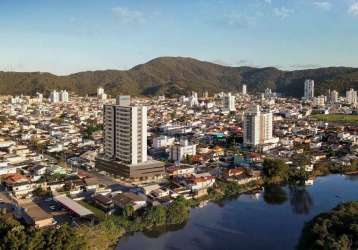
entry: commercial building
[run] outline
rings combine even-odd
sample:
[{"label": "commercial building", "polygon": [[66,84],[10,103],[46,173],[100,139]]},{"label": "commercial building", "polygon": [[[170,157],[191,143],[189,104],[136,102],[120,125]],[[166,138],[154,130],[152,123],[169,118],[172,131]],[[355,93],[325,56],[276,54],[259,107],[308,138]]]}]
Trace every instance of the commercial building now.
[{"label": "commercial building", "polygon": [[173,145],[170,150],[169,155],[170,160],[175,161],[180,161],[184,160],[186,156],[192,156],[196,155],[196,145],[194,144],[189,144],[188,140],[186,139],[182,139],[179,144]]},{"label": "commercial building", "polygon": [[307,100],[312,100],[314,97],[314,81],[312,80],[306,80],[304,83],[304,99]]},{"label": "commercial building", "polygon": [[259,105],[255,105],[245,113],[244,118],[243,126],[244,134],[244,146],[254,146],[274,143],[278,143],[278,138],[274,138],[272,134],[272,113],[270,112],[262,113]]},{"label": "commercial building", "polygon": [[56,223],[53,217],[32,201],[27,201],[20,204],[19,204],[22,211],[21,216],[22,214],[22,217],[26,223],[37,228],[42,228],[51,226],[55,224]]}]

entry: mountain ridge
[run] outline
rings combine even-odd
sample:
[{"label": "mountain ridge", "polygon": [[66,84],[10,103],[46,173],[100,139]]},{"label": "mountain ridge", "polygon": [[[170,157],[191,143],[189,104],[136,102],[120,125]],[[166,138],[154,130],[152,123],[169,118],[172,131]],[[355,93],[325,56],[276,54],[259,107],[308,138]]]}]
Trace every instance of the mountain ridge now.
[{"label": "mountain ridge", "polygon": [[114,96],[119,94],[142,95],[148,96],[165,94],[171,96],[186,94],[193,90],[199,92],[207,91],[211,93],[223,91],[240,91],[243,84],[247,84],[249,92],[262,91],[267,88],[291,96],[297,97],[302,96],[304,80],[308,78],[316,80],[316,94],[324,94],[329,89],[335,89],[341,93],[350,88],[358,88],[358,68],[348,67],[331,67],[312,69],[288,71],[278,69],[274,67],[268,67],[260,68],[244,66],[237,67],[220,65],[215,63],[202,61],[188,57],[159,57],[142,64],[137,65],[128,70],[106,70],[84,71],[62,76],[44,72],[8,72],[0,71],[0,94],[34,94],[39,91],[47,94],[53,89],[66,89],[81,94],[95,95],[97,87],[102,86],[108,94]]}]

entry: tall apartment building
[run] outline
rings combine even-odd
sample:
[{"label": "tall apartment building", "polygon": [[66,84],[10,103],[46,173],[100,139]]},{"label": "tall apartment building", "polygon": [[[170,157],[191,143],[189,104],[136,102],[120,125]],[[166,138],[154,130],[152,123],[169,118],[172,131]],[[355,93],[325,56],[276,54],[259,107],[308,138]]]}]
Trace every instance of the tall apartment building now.
[{"label": "tall apartment building", "polygon": [[261,113],[259,105],[255,105],[246,112],[245,111],[244,118],[243,126],[244,136],[244,146],[254,146],[272,143],[277,143],[279,138],[274,138],[272,134],[273,127],[272,126],[272,112]]},{"label": "tall apartment building", "polygon": [[130,96],[119,96],[116,100],[116,105],[104,105],[104,157],[96,159],[96,165],[99,169],[128,178],[137,178],[159,176],[164,175],[164,165],[160,162],[152,160],[148,160],[147,153],[147,107],[143,106],[137,106],[131,105]]},{"label": "tall apartment building", "polygon": [[312,80],[306,80],[304,83],[304,99],[306,100],[310,100],[314,98],[314,81]]},{"label": "tall apartment building", "polygon": [[62,102],[68,102],[69,100],[69,95],[67,91],[65,90],[61,90],[59,94],[59,101]]},{"label": "tall apartment building", "polygon": [[97,90],[97,98],[101,100],[106,100],[107,98],[107,94],[105,93],[103,88],[101,87],[100,86]]},{"label": "tall apartment building", "polygon": [[242,87],[242,94],[245,95],[247,94],[247,86],[245,83]]},{"label": "tall apartment building", "polygon": [[355,90],[351,88],[349,91],[346,91],[346,97],[347,103],[352,104],[356,104],[357,102],[357,91],[355,91]]},{"label": "tall apartment building", "polygon": [[337,103],[338,101],[339,93],[335,90],[334,90],[330,92],[330,102],[333,103]]},{"label": "tall apartment building", "polygon": [[59,92],[58,92],[55,90],[53,90],[50,94],[50,95],[49,99],[51,103],[56,103],[60,101]]},{"label": "tall apartment building", "polygon": [[121,96],[117,101],[117,105],[104,105],[104,137],[105,141],[104,150],[106,157],[117,160],[126,164],[135,164],[142,163],[147,161],[147,107],[135,106],[130,106],[130,101],[128,96]]},{"label": "tall apartment building", "polygon": [[235,96],[233,96],[230,92],[228,93],[226,94],[228,95],[224,95],[222,99],[223,101],[223,110],[228,111],[236,111],[235,100]]}]

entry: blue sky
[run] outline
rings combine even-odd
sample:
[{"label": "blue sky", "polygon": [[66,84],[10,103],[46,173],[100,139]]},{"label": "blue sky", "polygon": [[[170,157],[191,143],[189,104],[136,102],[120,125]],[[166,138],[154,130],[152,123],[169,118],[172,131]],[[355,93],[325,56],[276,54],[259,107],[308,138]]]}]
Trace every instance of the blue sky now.
[{"label": "blue sky", "polygon": [[46,71],[58,74],[65,74],[87,70],[110,69],[127,69],[156,57],[163,56],[185,56],[232,66],[248,65],[253,66],[273,66],[289,70],[325,66],[358,66],[358,0],[0,0],[0,70],[11,71]]}]

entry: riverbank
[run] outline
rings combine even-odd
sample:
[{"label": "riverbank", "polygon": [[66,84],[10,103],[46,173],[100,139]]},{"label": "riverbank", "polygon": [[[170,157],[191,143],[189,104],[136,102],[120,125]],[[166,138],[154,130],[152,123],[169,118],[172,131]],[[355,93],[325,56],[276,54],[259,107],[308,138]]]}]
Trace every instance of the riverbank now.
[{"label": "riverbank", "polygon": [[[230,198],[237,197],[241,194],[254,190],[261,189],[263,182],[255,182],[242,186],[234,182],[229,182],[221,180],[218,180],[213,188],[210,188],[207,196],[196,199],[187,200],[180,196],[172,202],[169,206],[159,205],[147,208],[143,211],[125,215],[109,215],[103,216],[101,213],[100,222],[96,225],[83,225],[78,227],[77,231],[80,236],[90,239],[88,245],[99,246],[103,249],[113,248],[123,235],[129,235],[138,232],[156,230],[159,228],[174,226],[179,226],[187,222],[190,218],[190,209],[199,207],[204,202],[218,202]],[[85,206],[96,214],[98,209],[88,204]]]},{"label": "riverbank", "polygon": [[268,188],[254,195],[250,194],[242,194],[236,198],[226,199],[216,202],[210,202],[203,207],[191,209],[190,218],[185,224],[172,228],[154,228],[131,234],[124,235],[120,240],[118,249],[122,250],[143,249],[149,250],[170,249],[179,249],[196,250],[201,249],[210,250],[223,249],[232,250],[236,249],[245,250],[260,250],[295,249],[305,222],[309,221],[318,214],[329,211],[340,203],[358,199],[358,179],[342,175],[330,175],[323,177],[317,177],[313,185],[307,186],[297,186],[287,185]]},{"label": "riverbank", "polygon": [[[271,187],[282,186],[288,183],[295,185],[298,183],[302,183],[309,178],[315,178],[318,176],[327,175],[337,171],[329,166],[323,166],[314,171],[310,176],[302,175],[300,172],[294,171],[281,161],[273,160],[265,160],[264,176],[262,180],[249,183],[246,185],[240,185],[234,181],[229,181],[222,179],[217,179],[213,187],[209,188],[206,196],[194,199],[186,200],[181,196],[168,206],[160,205],[149,207],[141,211],[135,213],[131,212],[120,215],[100,216],[101,221],[93,229],[105,231],[112,237],[104,237],[101,233],[93,234],[92,240],[95,242],[102,242],[103,246],[115,246],[118,240],[125,235],[131,234],[142,231],[150,231],[160,227],[166,227],[175,225],[179,226],[189,220],[190,214],[190,209],[198,207],[205,203],[212,202],[219,202],[239,197],[242,194],[255,190],[260,191],[266,184],[270,192],[276,192],[278,188],[269,188]],[[83,226],[79,228],[79,233],[85,237],[90,230],[87,226]],[[98,209],[86,206],[96,214]]]}]

